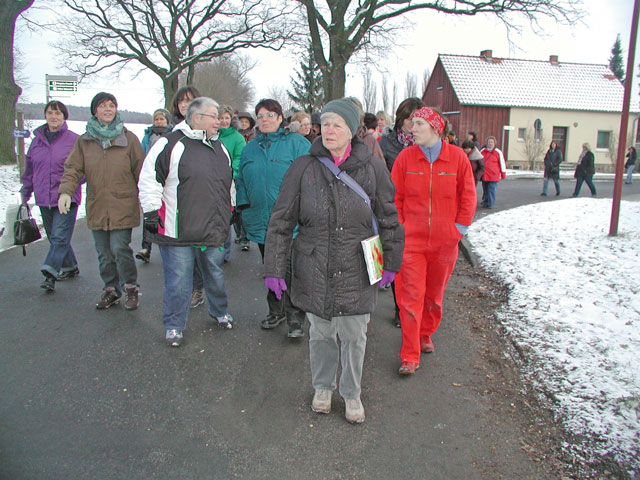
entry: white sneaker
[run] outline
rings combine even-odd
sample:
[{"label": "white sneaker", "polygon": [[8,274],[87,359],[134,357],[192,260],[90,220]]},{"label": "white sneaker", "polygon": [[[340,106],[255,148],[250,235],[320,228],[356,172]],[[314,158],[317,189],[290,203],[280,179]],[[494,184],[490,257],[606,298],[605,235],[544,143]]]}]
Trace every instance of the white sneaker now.
[{"label": "white sneaker", "polygon": [[233,317],[228,313],[223,316],[219,317],[216,317],[218,323],[218,327],[225,329],[232,329],[233,327]]},{"label": "white sneaker", "polygon": [[332,392],[331,390],[320,389],[316,389],[313,399],[311,409],[316,413],[321,413],[326,414],[330,413],[331,408]]},{"label": "white sneaker", "polygon": [[345,413],[346,420],[351,423],[359,424],[365,422],[365,413],[364,408],[359,397],[355,399],[345,399],[346,410]]},{"label": "white sneaker", "polygon": [[167,345],[174,347],[179,347],[181,344],[183,339],[183,335],[181,331],[177,329],[167,329],[165,337]]}]

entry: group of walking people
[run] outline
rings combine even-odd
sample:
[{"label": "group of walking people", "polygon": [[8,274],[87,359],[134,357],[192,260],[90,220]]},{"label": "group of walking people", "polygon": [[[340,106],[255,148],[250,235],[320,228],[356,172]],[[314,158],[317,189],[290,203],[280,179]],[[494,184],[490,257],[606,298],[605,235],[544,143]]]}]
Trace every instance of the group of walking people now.
[{"label": "group of walking people", "polygon": [[[87,226],[92,232],[104,287],[95,305],[103,311],[121,302],[128,311],[139,307],[139,286],[130,236],[143,217],[144,239],[139,258],[147,263],[154,243],[161,254],[164,279],[162,314],[167,344],[180,347],[199,282],[212,320],[224,330],[234,327],[224,283],[225,244],[228,248],[232,219],[239,219],[246,239],[256,243],[261,254],[268,312],[260,327],[271,330],[286,321],[288,337],[303,337],[305,319],[308,323],[314,412],[329,413],[335,388],[345,400],[347,421],[360,424],[365,418],[360,392],[369,318],[375,309],[379,288],[393,284],[398,318],[403,330],[398,374],[411,375],[420,367],[421,354],[435,351],[432,337],[441,322],[443,295],[457,258],[458,243],[472,221],[476,207],[476,178],[472,165],[462,149],[443,140],[449,124],[441,114],[415,98],[404,100],[398,108],[395,124],[376,139],[376,124],[367,120],[356,98],[329,101],[315,119],[302,115],[298,120],[304,131],[295,133],[286,126],[281,105],[274,99],[263,99],[255,107],[255,115],[235,112],[200,94],[191,86],[178,91],[173,112],[157,109],[141,143],[123,124],[115,96],[102,91],[93,98],[85,133],[78,137],[67,129],[68,109],[57,100],[45,106],[45,125],[38,128],[28,154],[21,193],[26,202],[33,192],[42,212],[50,246],[42,268],[44,290],[54,293],[57,282],[77,276],[80,268],[70,245],[82,186],[86,182]],[[383,252],[379,281],[371,279],[361,242],[377,236]]]}]

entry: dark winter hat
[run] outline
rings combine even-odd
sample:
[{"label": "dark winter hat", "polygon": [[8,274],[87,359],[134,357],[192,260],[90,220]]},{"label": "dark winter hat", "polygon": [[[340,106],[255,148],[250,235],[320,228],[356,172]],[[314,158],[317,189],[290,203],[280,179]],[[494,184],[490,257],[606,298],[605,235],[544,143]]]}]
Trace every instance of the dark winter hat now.
[{"label": "dark winter hat", "polygon": [[167,125],[171,125],[171,115],[169,111],[163,108],[159,108],[153,112],[152,119],[153,120],[155,119],[157,115],[163,115],[167,121]]},{"label": "dark winter hat", "polygon": [[314,124],[321,125],[320,114],[321,113],[316,112],[311,114],[311,123]]},{"label": "dark winter hat", "polygon": [[335,113],[343,118],[347,124],[353,137],[355,136],[360,124],[360,113],[357,107],[352,101],[345,99],[336,99],[338,100],[333,100],[326,104],[321,113],[323,114],[328,112]]},{"label": "dark winter hat", "polygon": [[98,106],[102,103],[109,100],[113,102],[116,107],[118,106],[115,96],[109,93],[105,92],[100,92],[94,96],[91,102],[90,109],[91,114],[94,115]]},{"label": "dark winter hat", "polygon": [[249,120],[250,124],[250,128],[253,128],[255,125],[255,120],[252,115],[248,112],[239,112],[237,115],[238,119],[245,118],[246,118]]}]

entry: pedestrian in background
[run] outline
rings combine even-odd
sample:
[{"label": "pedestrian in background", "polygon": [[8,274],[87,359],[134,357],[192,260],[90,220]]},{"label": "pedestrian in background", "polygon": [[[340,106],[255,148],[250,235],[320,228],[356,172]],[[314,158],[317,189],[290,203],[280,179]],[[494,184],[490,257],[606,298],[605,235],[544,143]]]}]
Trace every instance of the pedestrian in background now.
[{"label": "pedestrian in background", "polygon": [[146,227],[154,236],[154,242],[158,245],[162,259],[164,276],[163,317],[166,343],[175,347],[181,346],[189,312],[193,286],[194,264],[198,264],[202,273],[208,304],[208,311],[219,327],[230,329],[233,325],[233,319],[229,312],[222,267],[224,255],[223,246],[228,233],[232,206],[232,162],[227,150],[218,138],[218,104],[210,98],[200,97],[193,100],[187,107],[185,120],[177,125],[172,132],[158,141],[145,161],[139,184],[142,207],[145,213]]},{"label": "pedestrian in background", "polygon": [[312,128],[311,121],[311,116],[307,113],[302,111],[298,111],[293,114],[291,118],[291,122],[299,122],[299,128],[297,133],[303,136],[311,143],[316,139],[316,135]]},{"label": "pedestrian in background", "polygon": [[637,157],[636,149],[633,147],[629,147],[626,155],[627,159],[625,166],[627,170],[627,176],[625,182],[627,184],[632,184],[632,174],[634,170]]},{"label": "pedestrian in background", "polygon": [[502,151],[496,147],[496,139],[492,136],[488,136],[486,142],[486,146],[479,152],[483,155],[485,166],[485,170],[482,177],[483,194],[482,199],[481,206],[490,209],[494,206],[496,198],[498,183],[502,180],[506,178],[506,167],[504,157]]},{"label": "pedestrian in background", "polygon": [[49,244],[49,249],[40,270],[45,277],[41,285],[48,293],[54,292],[56,280],[67,280],[79,274],[78,264],[71,243],[78,207],[81,201],[81,180],[73,193],[68,213],[63,216],[58,209],[58,190],[64,169],[64,163],[76,142],[78,135],[68,129],[66,121],[68,117],[68,110],[62,102],[56,100],[48,102],[44,109],[46,123],[34,130],[34,138],[25,157],[24,171],[21,177],[22,187],[20,191],[22,203],[27,203],[34,193],[35,203],[39,208]]},{"label": "pedestrian in background", "polygon": [[544,171],[543,190],[540,196],[545,196],[547,195],[549,179],[553,179],[556,191],[556,196],[560,196],[560,186],[559,179],[560,165],[562,161],[562,152],[559,150],[556,142],[552,141],[544,159],[544,164],[545,168]]},{"label": "pedestrian in background", "polygon": [[475,145],[472,140],[465,140],[462,145],[463,150],[467,155],[471,164],[475,182],[476,187],[482,176],[485,170],[484,158],[478,149]]},{"label": "pedestrian in background", "polygon": [[[152,118],[153,124],[146,129],[141,144],[146,155],[155,142],[164,135],[168,133],[173,127],[171,123],[171,115],[168,110],[161,108],[154,111]],[[150,240],[150,235],[148,231],[144,226],[144,219],[143,224],[141,250],[136,253],[135,257],[145,263],[149,263],[152,249],[152,244]]]},{"label": "pedestrian in background", "polygon": [[[370,314],[375,309],[378,285],[371,285],[360,242],[374,235],[373,214],[377,220],[384,256],[384,263],[381,286],[391,282],[402,261],[403,233],[393,201],[395,191],[384,162],[374,156],[356,133],[360,125],[359,111],[349,99],[330,101],[322,110],[322,141],[314,142],[309,153],[293,162],[286,175],[270,220],[265,249],[264,283],[278,298],[285,292],[290,292],[292,302],[305,312],[310,323],[309,342],[312,383],[315,390],[311,409],[318,413],[330,413],[331,398],[336,386],[338,363],[343,364],[338,390],[345,401],[345,417],[351,423],[362,423],[365,419],[365,412],[360,398],[361,380]],[[320,159],[350,176],[361,188],[363,197],[341,180]],[[300,230],[293,242],[290,262],[289,251],[296,225]],[[363,200],[364,195],[370,202],[370,207]],[[287,280],[290,268],[292,281]]]},{"label": "pedestrian in background", "polygon": [[574,178],[576,178],[576,184],[572,197],[577,197],[579,194],[583,183],[586,183],[590,190],[592,196],[596,196],[597,192],[592,180],[595,173],[595,166],[594,155],[589,144],[585,142],[582,147],[582,151],[579,157],[577,165],[574,174]]},{"label": "pedestrian in background", "polygon": [[84,176],[87,184],[86,213],[88,227],[92,232],[98,257],[101,277],[104,283],[104,289],[96,305],[97,309],[106,309],[118,303],[123,291],[125,295],[124,309],[131,310],[138,308],[138,290],[136,265],[130,245],[132,229],[140,224],[140,210],[137,183],[145,155],[137,136],[127,130],[117,110],[118,105],[115,97],[111,93],[100,92],[92,99],[90,109],[92,115],[86,126],[86,131],[77,141],[65,163],[59,190],[58,209],[61,214],[66,215],[71,211],[73,197]]},{"label": "pedestrian in background", "polygon": [[[292,162],[297,158],[308,153],[311,143],[298,133],[291,133],[283,127],[283,116],[281,104],[274,99],[263,99],[254,107],[259,128],[256,138],[247,144],[243,151],[237,178],[237,207],[241,212],[243,224],[249,239],[257,243],[263,260],[267,227],[284,177]],[[292,306],[287,293],[280,299],[269,289],[267,293],[268,315],[261,323],[262,329],[273,329],[286,320],[288,325],[288,337],[296,338],[304,335],[302,328],[305,313]]]},{"label": "pedestrian in background", "polygon": [[391,175],[397,191],[395,198],[399,219],[405,230],[405,244],[401,269],[396,279],[396,293],[400,311],[402,331],[401,364],[398,372],[402,375],[413,374],[419,367],[421,353],[431,353],[435,349],[431,336],[437,331],[442,319],[442,302],[447,283],[455,266],[458,254],[458,244],[474,217],[477,201],[473,174],[469,160],[460,148],[443,141],[442,137],[448,123],[438,112],[428,107],[423,107],[412,115],[414,145],[401,151],[394,164]]},{"label": "pedestrian in background", "polygon": [[240,123],[239,133],[241,133],[245,139],[245,142],[248,143],[255,138],[256,134],[254,129],[255,125],[255,120],[252,115],[248,112],[239,112],[237,116]]},{"label": "pedestrian in background", "polygon": [[200,92],[194,86],[184,86],[177,90],[172,101],[172,113],[173,115],[171,123],[175,126],[184,121],[185,119],[187,108],[190,102],[194,99],[201,96]]},{"label": "pedestrian in background", "polygon": [[[411,117],[415,111],[424,106],[423,101],[416,97],[411,97],[402,101],[399,105],[395,113],[395,123],[393,129],[382,135],[379,142],[389,172],[391,172],[394,163],[398,155],[403,149],[413,145],[413,135],[411,132],[412,126]],[[395,308],[393,322],[394,326],[400,329],[401,323],[399,308],[397,302],[395,287],[395,282],[391,282],[391,286],[394,299],[394,304]]]}]

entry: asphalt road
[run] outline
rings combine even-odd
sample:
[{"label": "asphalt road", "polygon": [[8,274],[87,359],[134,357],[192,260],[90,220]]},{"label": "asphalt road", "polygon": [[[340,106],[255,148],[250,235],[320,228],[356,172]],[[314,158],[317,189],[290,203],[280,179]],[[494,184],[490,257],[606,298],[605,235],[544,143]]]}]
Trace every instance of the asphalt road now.
[{"label": "asphalt road", "polygon": [[[311,394],[307,339],[288,341],[285,327],[263,332],[258,325],[266,313],[265,289],[260,276],[260,256],[256,246],[244,253],[234,243],[231,261],[224,266],[230,306],[237,327],[226,332],[213,326],[203,305],[191,312],[182,348],[165,347],[161,318],[162,272],[158,251],[154,251],[150,265],[139,265],[140,309],[128,313],[120,305],[103,312],[94,309],[101,290],[93,241],[84,221],[79,221],[72,241],[80,264],[81,276],[58,284],[54,295],[41,290],[39,267],[47,249],[46,240],[29,247],[25,258],[17,248],[0,253],[0,479],[229,479],[477,479],[548,478],[521,448],[522,425],[497,417],[490,397],[475,388],[484,381],[478,334],[468,327],[463,314],[445,308],[445,320],[434,338],[436,353],[424,357],[420,370],[410,378],[398,377],[400,332],[389,323],[393,313],[391,292],[382,292],[369,328],[362,396],[368,420],[357,427],[344,421],[344,404],[336,391],[332,414],[323,417],[310,411]],[[508,180],[499,184],[496,210],[532,202],[556,200],[555,196],[540,198],[540,180]],[[612,182],[597,183],[600,196],[611,196]],[[640,194],[640,181],[623,192]],[[455,274],[448,291],[460,292]],[[563,182],[563,189],[570,195],[574,182]],[[139,247],[140,229],[135,230],[134,248]],[[492,212],[480,209],[478,216]]]}]

